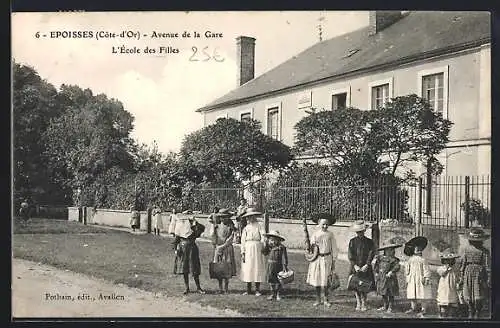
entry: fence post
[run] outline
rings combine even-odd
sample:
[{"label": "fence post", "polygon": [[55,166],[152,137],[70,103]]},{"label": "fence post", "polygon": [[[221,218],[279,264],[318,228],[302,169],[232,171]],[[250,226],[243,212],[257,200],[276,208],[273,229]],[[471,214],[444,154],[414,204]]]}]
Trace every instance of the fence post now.
[{"label": "fence post", "polygon": [[148,205],[147,212],[147,232],[148,234],[151,233],[152,217],[152,208],[149,206]]},{"label": "fence post", "polygon": [[418,199],[417,212],[418,210],[417,217],[417,221],[415,227],[416,231],[415,229],[416,236],[420,235],[422,220],[422,200],[423,186],[423,182],[421,176],[418,181]]},{"label": "fence post", "polygon": [[469,224],[470,208],[469,209],[470,201],[470,178],[469,176],[465,176],[465,191],[464,216],[465,214],[464,221],[464,226],[465,228],[469,228]]}]

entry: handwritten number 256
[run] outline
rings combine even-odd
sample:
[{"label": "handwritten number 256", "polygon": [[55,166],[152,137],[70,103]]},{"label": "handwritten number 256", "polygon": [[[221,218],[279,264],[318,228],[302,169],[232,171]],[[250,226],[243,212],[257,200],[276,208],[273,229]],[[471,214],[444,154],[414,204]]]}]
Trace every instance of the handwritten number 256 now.
[{"label": "handwritten number 256", "polygon": [[[207,51],[208,47],[208,45],[201,50],[201,54],[205,57],[201,60],[204,61],[208,61],[211,59],[213,59],[218,62],[222,62],[226,59],[220,56],[217,51],[217,48],[214,49],[211,56]],[[197,55],[198,51],[198,47],[193,46],[192,49],[193,53],[189,59],[191,61],[198,61],[200,60]]]}]

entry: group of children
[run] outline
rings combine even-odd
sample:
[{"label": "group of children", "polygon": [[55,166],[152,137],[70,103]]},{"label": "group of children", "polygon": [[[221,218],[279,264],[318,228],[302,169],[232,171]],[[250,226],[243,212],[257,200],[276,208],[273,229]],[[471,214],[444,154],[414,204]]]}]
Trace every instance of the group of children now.
[{"label": "group of children", "polygon": [[[423,236],[416,237],[405,243],[398,243],[395,238],[377,249],[372,240],[364,235],[368,225],[362,221],[356,221],[351,228],[357,235],[349,241],[348,256],[350,269],[347,289],[353,291],[356,297],[356,311],[366,311],[367,294],[375,290],[382,298],[383,304],[378,310],[390,313],[394,311],[395,298],[401,294],[397,276],[403,267],[396,255],[396,249],[404,246],[403,252],[408,258],[404,267],[406,285],[406,297],[410,302],[410,308],[406,313],[417,313],[424,317],[428,312],[428,306],[432,297],[432,276],[428,261],[421,255],[429,241]],[[240,218],[247,222],[240,232],[232,220],[233,215],[227,208],[216,211],[209,217],[213,227],[210,233],[214,250],[214,262],[226,262],[229,267],[229,275],[217,278],[219,285],[219,293],[228,293],[229,278],[236,276],[236,265],[233,244],[236,237],[241,238],[241,266],[240,279],[248,285],[244,295],[252,294],[252,284],[256,285],[254,295],[261,296],[261,283],[268,282],[272,290],[269,300],[281,300],[283,285],[282,277],[283,273],[289,272],[287,250],[283,243],[286,239],[276,231],[265,233],[257,219],[263,214],[252,208],[246,208],[244,213],[238,213]],[[478,318],[488,292],[490,260],[489,253],[482,243],[489,236],[479,229],[472,229],[468,237],[469,245],[465,248],[459,271],[455,266],[458,255],[450,252],[440,254],[442,266],[438,267],[436,271],[439,276],[436,300],[439,307],[439,317],[448,317],[457,315],[456,311],[462,304],[467,310],[469,318]],[[324,218],[317,221],[317,229],[311,234],[311,243],[317,246],[318,256],[309,264],[306,282],[316,289],[316,302],[312,305],[317,306],[322,303],[327,307],[332,306],[327,297],[332,284],[332,276],[336,277],[335,264],[338,254],[338,250],[334,235],[328,228],[335,221]],[[159,233],[159,226],[154,224],[155,233]],[[160,211],[154,211],[153,216],[157,216]],[[173,229],[168,230],[175,236]],[[198,280],[197,287],[201,290]]]}]

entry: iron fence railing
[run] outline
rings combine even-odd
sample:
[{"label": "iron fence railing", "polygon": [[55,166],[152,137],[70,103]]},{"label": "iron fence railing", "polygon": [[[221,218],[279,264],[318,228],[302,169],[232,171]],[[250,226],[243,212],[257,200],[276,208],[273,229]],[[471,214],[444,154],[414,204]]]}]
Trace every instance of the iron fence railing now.
[{"label": "iron fence railing", "polygon": [[192,195],[192,209],[209,214],[215,206],[235,209],[239,204],[239,199],[244,197],[248,203],[263,209],[273,218],[297,218],[317,212],[329,212],[346,221],[361,219],[373,222],[386,221],[412,223],[451,227],[467,227],[474,225],[489,227],[491,223],[490,204],[491,181],[488,176],[444,176],[438,178],[426,179],[422,178],[415,181],[397,183],[384,180],[369,184],[355,185],[333,185],[328,181],[310,181],[306,184],[284,181],[275,182],[263,180],[243,188],[231,186],[194,189]]}]

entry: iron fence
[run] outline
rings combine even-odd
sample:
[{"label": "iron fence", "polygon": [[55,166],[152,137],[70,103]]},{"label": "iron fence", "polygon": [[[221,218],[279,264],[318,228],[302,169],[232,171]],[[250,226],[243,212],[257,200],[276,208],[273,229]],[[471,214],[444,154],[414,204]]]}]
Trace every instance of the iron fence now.
[{"label": "iron fence", "polygon": [[414,181],[398,183],[392,181],[382,180],[370,184],[350,185],[334,185],[327,181],[310,181],[306,184],[297,182],[261,180],[243,187],[227,186],[215,188],[200,188],[192,190],[192,209],[209,214],[215,206],[235,209],[239,204],[239,199],[243,197],[251,204],[265,210],[273,218],[299,218],[309,214],[320,212],[328,212],[345,221],[352,221],[360,218],[372,222],[389,222],[420,223],[430,225],[449,227],[467,227],[474,225],[489,227],[491,223],[490,204],[491,181],[488,176],[445,176],[438,178],[426,179],[422,178]]}]

